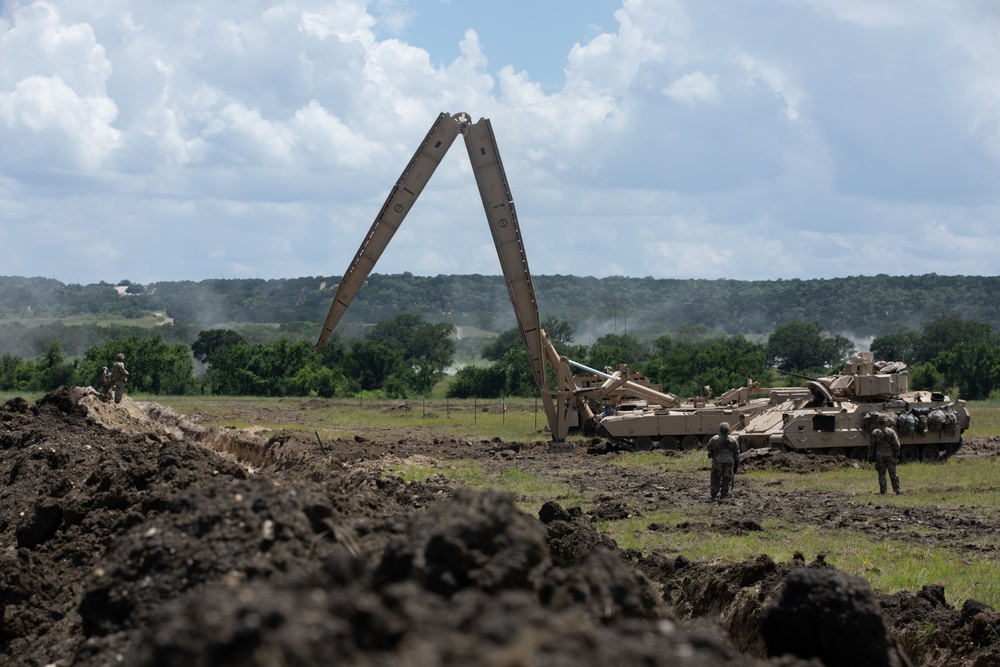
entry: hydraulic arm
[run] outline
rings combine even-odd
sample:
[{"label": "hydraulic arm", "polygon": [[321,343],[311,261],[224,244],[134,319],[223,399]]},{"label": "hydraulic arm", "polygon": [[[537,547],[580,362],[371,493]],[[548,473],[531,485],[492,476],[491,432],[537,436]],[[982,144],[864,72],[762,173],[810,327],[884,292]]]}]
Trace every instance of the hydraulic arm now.
[{"label": "hydraulic arm", "polygon": [[[463,134],[509,294],[547,417],[553,441],[563,442],[579,408],[589,412],[585,401],[578,400],[578,391],[565,358],[561,358],[540,325],[537,303],[514,205],[489,119],[471,122],[467,113],[441,113],[394,186],[340,283],[316,345],[316,351],[321,350],[389,242],[458,135]],[[553,367],[556,388],[550,388],[546,363]]]},{"label": "hydraulic arm", "polygon": [[[607,379],[601,387],[580,389],[570,369],[570,364],[579,365],[558,354],[550,339],[540,325],[538,308],[515,208],[490,121],[484,118],[474,123],[465,112],[440,114],[392,189],[341,281],[315,347],[317,352],[321,350],[372,269],[458,135],[463,135],[500,262],[505,281],[535,380],[538,387],[554,444],[563,442],[571,426],[595,419],[588,398],[605,396],[622,388],[662,406],[675,406],[678,401],[673,395],[661,393],[627,380],[620,373],[608,374],[595,371]],[[549,367],[555,382],[550,386]]]}]

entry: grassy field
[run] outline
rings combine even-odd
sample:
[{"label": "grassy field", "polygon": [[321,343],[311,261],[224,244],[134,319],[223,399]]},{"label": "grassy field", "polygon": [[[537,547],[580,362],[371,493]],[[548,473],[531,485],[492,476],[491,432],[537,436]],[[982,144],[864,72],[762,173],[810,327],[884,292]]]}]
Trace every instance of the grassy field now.
[{"label": "grassy field", "polygon": [[[350,438],[358,433],[389,425],[431,429],[457,438],[490,439],[497,437],[507,441],[547,440],[548,436],[542,432],[548,424],[541,403],[533,399],[449,399],[374,400],[362,398],[343,399],[190,397],[152,397],[132,396],[136,400],[154,400],[183,414],[198,413],[203,416],[202,423],[207,426],[244,427],[252,425],[246,421],[234,421],[227,416],[233,412],[233,404],[245,404],[247,414],[252,406],[262,408],[257,414],[266,415],[272,407],[277,415],[292,409],[303,419],[294,423],[255,421],[253,425],[274,429],[301,430],[310,433],[318,431],[324,440],[340,437]],[[310,403],[310,410],[297,410],[301,405]]]}]

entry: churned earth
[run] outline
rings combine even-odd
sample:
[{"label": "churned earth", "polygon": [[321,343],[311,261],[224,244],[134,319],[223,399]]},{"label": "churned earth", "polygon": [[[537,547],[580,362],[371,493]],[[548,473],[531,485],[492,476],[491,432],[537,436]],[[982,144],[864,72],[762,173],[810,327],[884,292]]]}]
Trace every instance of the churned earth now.
[{"label": "churned earth", "polygon": [[[62,387],[32,404],[17,398],[0,406],[0,664],[48,667],[123,665],[155,666],[436,665],[555,666],[568,665],[1000,665],[1000,613],[975,599],[952,608],[940,586],[876,596],[864,580],[836,570],[815,553],[776,563],[765,555],[737,564],[701,563],[668,551],[644,555],[621,547],[595,529],[596,519],[646,515],[678,505],[703,507],[703,523],[649,524],[645,530],[667,533],[706,529],[737,534],[760,529],[761,517],[786,517],[822,528],[849,526],[893,540],[929,541],[962,553],[996,552],[997,518],[974,508],[906,508],[823,490],[798,495],[788,503],[779,489],[760,495],[742,478],[725,506],[708,503],[705,472],[658,474],[650,468],[619,466],[598,441],[555,456],[544,442],[467,442],[422,428],[380,428],[351,439],[322,442],[302,432],[207,428],[156,403],[104,403],[89,389]],[[423,457],[473,460],[486,471],[518,469],[548,478],[596,501],[588,511],[553,498],[530,516],[504,491],[474,491],[442,476],[406,483],[390,470]],[[781,454],[747,460],[743,466],[809,472],[857,462]],[[961,456],[1000,456],[1000,439],[968,440]],[[267,415],[266,422],[295,423],[295,415]],[[233,412],[256,408],[235,402]]]}]

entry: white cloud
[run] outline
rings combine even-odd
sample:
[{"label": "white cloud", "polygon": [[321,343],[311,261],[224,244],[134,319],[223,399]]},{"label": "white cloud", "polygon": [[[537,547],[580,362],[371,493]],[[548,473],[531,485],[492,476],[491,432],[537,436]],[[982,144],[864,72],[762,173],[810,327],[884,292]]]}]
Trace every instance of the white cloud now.
[{"label": "white cloud", "polygon": [[754,86],[759,80],[767,85],[776,97],[782,101],[785,115],[792,121],[799,119],[799,109],[804,95],[789,82],[787,74],[776,64],[764,62],[748,54],[743,54],[737,59],[740,64],[748,73],[750,77],[748,85]]},{"label": "white cloud", "polygon": [[[1000,200],[1000,20],[986,0],[892,2],[797,0],[748,5],[717,0],[625,0],[601,22],[603,32],[581,25],[576,45],[548,54],[565,72],[565,81],[541,83],[531,67],[502,62],[480,37],[490,13],[456,28],[449,61],[431,57],[428,43],[419,41],[422,4],[400,0],[319,0],[176,2],[21,0],[3,3],[0,28],[0,227],[44,223],[49,232],[44,252],[29,239],[21,257],[4,257],[4,273],[133,280],[334,274],[343,270],[396,179],[439,111],[491,118],[519,215],[530,264],[535,272],[670,277],[811,277],[879,272],[998,273],[994,227]],[[381,272],[453,273],[500,272],[460,139],[376,269]],[[77,252],[88,243],[72,231],[92,228],[94,219],[120,231],[113,242],[98,236],[88,248],[115,258],[109,266]],[[503,10],[532,18],[532,3],[513,0]],[[169,262],[143,259],[145,247],[155,247]],[[881,262],[869,246],[894,248]]]},{"label": "white cloud", "polygon": [[111,125],[116,115],[115,103],[104,97],[81,97],[59,77],[46,77],[31,75],[18,81],[11,92],[0,92],[0,139],[6,145],[5,156],[0,161],[14,168],[27,167],[43,160],[52,166],[60,165],[65,169],[81,168],[96,169],[119,143],[121,133]]},{"label": "white cloud", "polygon": [[914,20],[914,16],[920,14],[912,10],[918,5],[928,6],[941,5],[941,0],[908,0],[908,3],[901,3],[895,0],[791,0],[810,6],[819,13],[831,16],[840,21],[851,23],[867,28],[895,28],[906,25]]},{"label": "white cloud", "polygon": [[673,81],[663,91],[667,96],[678,102],[691,105],[701,102],[711,101],[719,98],[719,93],[716,75],[707,75],[700,71],[683,76]]},{"label": "white cloud", "polygon": [[45,1],[25,6],[14,5],[12,24],[6,21],[0,34],[0,141],[5,147],[0,163],[16,169],[35,170],[45,163],[64,170],[98,168],[119,143],[121,133],[112,125],[117,115],[117,106],[105,93],[105,84],[112,68],[89,25],[63,22],[56,6]]}]

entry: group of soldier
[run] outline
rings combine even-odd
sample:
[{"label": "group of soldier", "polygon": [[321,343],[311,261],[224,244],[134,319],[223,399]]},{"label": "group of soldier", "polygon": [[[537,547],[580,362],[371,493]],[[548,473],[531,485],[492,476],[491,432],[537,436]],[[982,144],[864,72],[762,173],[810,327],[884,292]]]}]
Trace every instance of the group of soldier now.
[{"label": "group of soldier", "polygon": [[105,401],[109,401],[113,395],[115,404],[120,403],[124,392],[124,386],[127,381],[129,374],[124,365],[124,355],[120,353],[116,355],[116,361],[113,363],[110,372],[107,366],[102,368],[101,377],[101,398]]},{"label": "group of soldier", "polygon": [[[740,448],[737,438],[730,433],[730,426],[726,421],[719,424],[719,432],[711,438],[707,446],[708,457],[711,459],[710,498],[712,502],[727,498],[732,486],[734,475],[737,471],[740,463]],[[891,428],[888,415],[883,414],[878,416],[878,424],[869,435],[867,455],[868,461],[875,463],[881,495],[887,493],[887,473],[894,493],[901,494],[900,483],[896,468],[896,463],[900,456],[900,441],[895,431]]]}]

